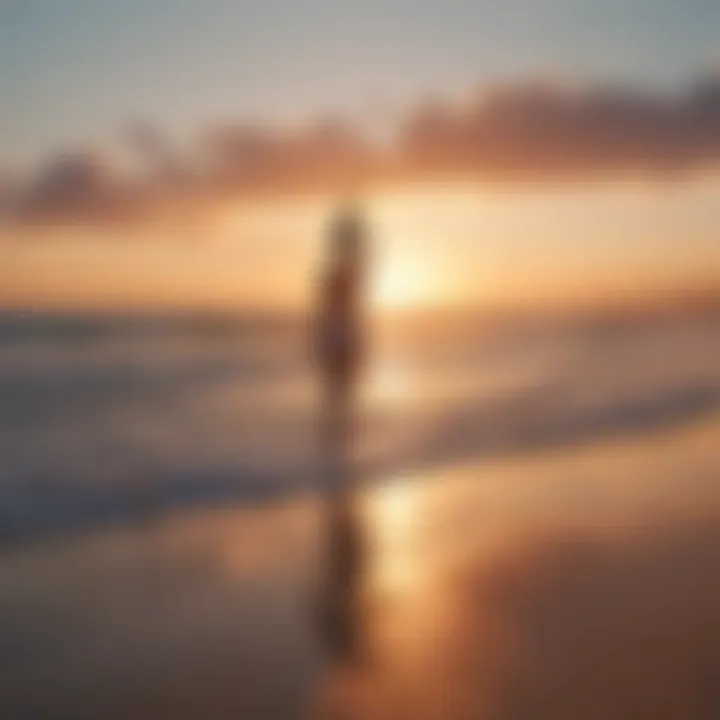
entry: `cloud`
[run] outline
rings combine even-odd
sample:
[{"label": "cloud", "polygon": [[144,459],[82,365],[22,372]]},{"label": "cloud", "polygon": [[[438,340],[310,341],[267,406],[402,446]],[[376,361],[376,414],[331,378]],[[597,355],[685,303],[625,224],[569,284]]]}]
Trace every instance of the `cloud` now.
[{"label": "cloud", "polygon": [[280,192],[310,190],[327,190],[337,186],[362,182],[379,176],[382,160],[370,145],[352,125],[338,121],[323,121],[303,132],[285,133],[244,126],[228,126],[215,128],[204,135],[203,142],[208,172],[212,182],[222,189],[246,191]]},{"label": "cloud", "polygon": [[102,224],[115,223],[125,218],[141,219],[143,201],[138,189],[122,179],[111,163],[99,154],[90,152],[78,152],[70,154],[62,154],[52,158],[26,183],[6,192],[6,197],[12,197],[5,204],[6,213],[14,220],[21,223],[61,224],[71,222],[81,222],[91,224]]},{"label": "cloud", "polygon": [[351,121],[323,120],[305,129],[286,130],[239,123],[207,127],[188,148],[176,149],[162,132],[148,126],[135,126],[127,136],[128,149],[139,165],[134,173],[123,172],[105,155],[89,151],[59,154],[22,181],[4,176],[0,185],[0,216],[5,222],[102,225],[161,221],[179,213],[202,213],[215,204],[258,195],[311,192],[343,192],[376,183],[472,178],[483,182],[544,181],[557,178],[590,180],[631,175],[661,179],[708,170],[720,164],[720,76],[698,82],[673,95],[622,87],[571,88],[536,81],[502,86],[479,94],[460,107],[448,103],[418,104],[396,131],[394,144],[379,149]]},{"label": "cloud", "polygon": [[408,173],[417,175],[448,174],[472,175],[489,180],[508,178],[537,178],[557,175],[590,178],[634,173],[649,176],[666,175],[703,169],[720,162],[720,83],[720,79],[700,83],[679,97],[662,96],[623,88],[566,88],[556,85],[535,83],[499,88],[481,96],[460,111],[441,106],[420,109],[413,114],[402,132],[402,154]]}]

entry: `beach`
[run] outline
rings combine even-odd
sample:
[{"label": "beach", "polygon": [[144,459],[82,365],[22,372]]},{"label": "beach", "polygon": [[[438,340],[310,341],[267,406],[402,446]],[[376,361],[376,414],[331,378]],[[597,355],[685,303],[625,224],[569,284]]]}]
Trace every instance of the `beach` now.
[{"label": "beach", "polygon": [[703,313],[492,326],[469,335],[465,326],[454,344],[411,333],[406,350],[380,366],[360,418],[356,484],[350,502],[358,514],[365,559],[357,584],[357,627],[363,652],[350,663],[329,653],[316,602],[323,582],[323,524],[326,507],[313,471],[313,437],[311,385],[294,375],[279,335],[259,340],[245,327],[164,330],[68,330],[6,332],[2,369],[4,404],[3,546],[0,555],[0,715],[17,720],[44,718],[517,718],[713,718],[719,709],[713,670],[718,667],[720,586],[715,570],[720,557],[718,464],[720,460],[716,317]]},{"label": "beach", "polygon": [[357,496],[369,557],[363,574],[361,626],[365,648],[360,663],[340,667],[325,652],[312,607],[318,584],[318,501],[310,499],[259,508],[184,511],[159,519],[11,549],[0,559],[0,634],[4,656],[0,698],[5,718],[237,718],[347,717],[376,718],[713,717],[719,700],[714,682],[720,626],[717,620],[720,494],[716,480],[720,423],[716,420],[688,429],[516,459],[498,459],[472,467],[391,479]]}]

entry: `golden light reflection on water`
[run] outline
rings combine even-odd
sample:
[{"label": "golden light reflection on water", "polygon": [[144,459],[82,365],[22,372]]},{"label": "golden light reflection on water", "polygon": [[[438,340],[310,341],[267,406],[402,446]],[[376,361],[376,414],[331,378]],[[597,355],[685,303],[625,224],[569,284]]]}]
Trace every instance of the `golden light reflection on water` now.
[{"label": "golden light reflection on water", "polygon": [[373,560],[368,579],[372,589],[382,593],[402,593],[421,583],[427,572],[427,567],[418,556],[417,550],[422,531],[424,512],[422,496],[417,484],[417,479],[410,476],[404,476],[385,486],[372,491],[366,499],[366,510],[373,549]]},{"label": "golden light reflection on water", "polygon": [[717,441],[720,426],[717,420],[702,428],[656,436],[654,444],[631,441],[525,458],[512,458],[417,476],[404,476],[362,497],[372,549],[367,608],[363,630],[367,634],[372,666],[342,685],[331,672],[327,684],[339,693],[317,717],[404,718],[586,717],[656,718],[717,717],[718,697],[703,690],[713,685],[720,629],[716,611],[720,588],[714,568],[720,555],[718,528]]}]

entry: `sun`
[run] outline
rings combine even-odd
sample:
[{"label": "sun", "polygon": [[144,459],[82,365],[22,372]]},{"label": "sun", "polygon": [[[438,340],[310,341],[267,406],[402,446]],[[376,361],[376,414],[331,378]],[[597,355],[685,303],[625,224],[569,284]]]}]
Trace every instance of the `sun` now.
[{"label": "sun", "polygon": [[439,278],[433,275],[431,269],[416,258],[408,255],[391,254],[381,259],[374,268],[370,284],[371,305],[377,309],[387,310],[406,309],[434,304],[439,298]]}]

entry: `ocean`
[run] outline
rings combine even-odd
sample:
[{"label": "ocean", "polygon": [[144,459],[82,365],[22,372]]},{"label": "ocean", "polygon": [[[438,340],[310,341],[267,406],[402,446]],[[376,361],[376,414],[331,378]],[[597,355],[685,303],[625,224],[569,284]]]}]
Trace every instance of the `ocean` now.
[{"label": "ocean", "polygon": [[[263,314],[69,315],[11,312],[0,315],[0,534],[4,543],[111,522],[122,522],[190,505],[250,504],[314,492],[319,487],[317,444],[318,390],[308,349],[308,324],[302,317]],[[519,314],[462,313],[404,317],[370,328],[371,356],[359,402],[357,456],[359,481],[371,483],[390,474],[629,436],[641,437],[663,427],[688,425],[717,412],[720,402],[720,311],[704,310]]]}]

